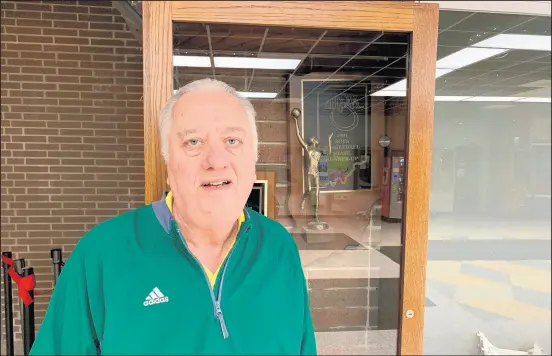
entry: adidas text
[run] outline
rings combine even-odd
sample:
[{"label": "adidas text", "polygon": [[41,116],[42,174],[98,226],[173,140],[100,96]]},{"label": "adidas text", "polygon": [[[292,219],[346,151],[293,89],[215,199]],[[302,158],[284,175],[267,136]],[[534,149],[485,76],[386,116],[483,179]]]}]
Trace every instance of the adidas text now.
[{"label": "adidas text", "polygon": [[169,298],[167,297],[163,297],[161,298],[157,298],[144,301],[143,305],[145,306],[149,306],[150,305],[164,303],[169,301]]}]

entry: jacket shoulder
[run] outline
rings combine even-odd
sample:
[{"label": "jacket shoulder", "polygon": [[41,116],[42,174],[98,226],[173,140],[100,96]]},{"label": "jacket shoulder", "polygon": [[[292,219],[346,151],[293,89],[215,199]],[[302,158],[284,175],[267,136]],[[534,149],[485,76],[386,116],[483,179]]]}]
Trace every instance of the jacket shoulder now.
[{"label": "jacket shoulder", "polygon": [[148,208],[151,208],[151,205],[144,205],[107,219],[97,224],[82,236],[76,247],[87,250],[100,248],[105,249],[110,247],[107,247],[116,245],[116,242],[133,233],[135,228],[135,223],[137,219],[137,216],[145,214]]},{"label": "jacket shoulder", "polygon": [[263,215],[257,212],[251,211],[250,214],[255,220],[260,229],[259,233],[263,238],[264,242],[272,246],[277,245],[290,250],[294,254],[298,253],[297,245],[291,233],[279,222]]}]

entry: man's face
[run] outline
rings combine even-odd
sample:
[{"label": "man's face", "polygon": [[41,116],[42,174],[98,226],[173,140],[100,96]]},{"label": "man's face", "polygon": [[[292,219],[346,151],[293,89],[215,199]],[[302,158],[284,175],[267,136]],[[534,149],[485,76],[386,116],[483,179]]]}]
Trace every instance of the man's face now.
[{"label": "man's face", "polygon": [[255,158],[252,130],[244,109],[238,99],[223,91],[205,91],[188,93],[181,97],[174,106],[171,130],[169,140],[168,182],[174,195],[176,210],[184,214],[195,224],[207,228],[211,228],[218,223],[230,223],[236,220],[244,207],[255,180]]}]

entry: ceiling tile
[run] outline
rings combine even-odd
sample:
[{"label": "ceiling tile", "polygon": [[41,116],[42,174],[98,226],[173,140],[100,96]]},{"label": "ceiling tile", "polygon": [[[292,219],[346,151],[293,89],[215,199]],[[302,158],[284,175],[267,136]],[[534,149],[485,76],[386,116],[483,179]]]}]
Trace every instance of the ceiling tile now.
[{"label": "ceiling tile", "polygon": [[520,92],[520,88],[506,88],[498,86],[467,86],[463,87],[457,86],[459,87],[451,87],[449,88],[445,87],[441,89],[436,89],[436,95],[441,96],[513,96],[517,93]]},{"label": "ceiling tile", "polygon": [[488,75],[486,71],[480,71],[468,69],[460,69],[451,72],[439,78],[441,79],[456,78],[462,78],[467,79],[475,77],[482,77],[480,76]]},{"label": "ceiling tile", "polygon": [[525,96],[521,93],[525,91],[523,88],[517,87],[507,87],[495,86],[491,86],[489,87],[481,87],[487,91],[483,95],[487,96]]},{"label": "ceiling tile", "polygon": [[504,55],[488,60],[496,60],[512,62],[526,62],[531,61],[546,62],[550,63],[550,53],[543,52],[539,51],[521,50],[513,50],[508,52]]},{"label": "ceiling tile", "polygon": [[524,72],[537,70],[546,68],[550,66],[550,62],[532,61],[514,61],[508,57],[504,57],[498,60],[492,59],[485,60],[478,62],[466,67],[466,69],[480,71],[489,71],[502,70],[512,72]]},{"label": "ceiling tile", "polygon": [[506,33],[520,34],[541,35],[546,35],[551,36],[551,22],[550,17],[542,16],[534,18],[530,21],[505,32]]},{"label": "ceiling tile", "polygon": [[462,47],[455,47],[443,46],[439,45],[437,49],[437,59],[440,59],[445,57],[462,49]]},{"label": "ceiling tile", "polygon": [[[410,34],[408,33],[385,33],[376,41],[379,42],[395,43],[400,44],[408,44],[410,41]],[[380,32],[375,34],[380,35]]]},{"label": "ceiling tile", "polygon": [[530,16],[509,14],[485,13],[481,12],[474,15],[450,29],[458,31],[493,32],[499,33],[505,31],[530,19],[534,17]]},{"label": "ceiling tile", "polygon": [[[550,76],[550,74],[546,75],[546,71],[542,71],[538,72],[528,73],[521,75],[511,77],[505,78],[490,82],[494,85],[500,85],[506,87],[517,87],[524,84],[541,79],[548,79]],[[522,87],[525,91],[527,88]]]},{"label": "ceiling tile", "polygon": [[465,47],[473,45],[481,41],[496,35],[496,33],[492,32],[474,32],[452,31],[445,31],[440,33],[438,39],[438,44],[442,46],[452,46]]},{"label": "ceiling tile", "polygon": [[507,70],[509,71],[516,72],[531,72],[545,70],[547,69],[550,70],[550,63],[531,62],[528,62],[524,63],[520,63],[508,68]]},{"label": "ceiling tile", "polygon": [[457,11],[444,11],[444,10],[439,12],[439,30],[444,30],[464,19],[468,16],[472,14],[471,12]]},{"label": "ceiling tile", "polygon": [[442,88],[455,87],[461,87],[465,89],[468,89],[474,86],[478,86],[488,84],[488,80],[479,78],[469,78],[459,77],[457,78],[440,78],[437,80],[436,87]]}]

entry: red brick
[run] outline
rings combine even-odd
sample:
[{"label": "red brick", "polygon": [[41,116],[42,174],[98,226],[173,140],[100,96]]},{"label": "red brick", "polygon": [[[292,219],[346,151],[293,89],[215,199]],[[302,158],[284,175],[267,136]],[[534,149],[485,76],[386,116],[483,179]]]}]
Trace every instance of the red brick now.
[{"label": "red brick", "polygon": [[75,13],[81,14],[85,13],[89,13],[89,8],[86,6],[69,6],[55,5],[54,8],[54,12],[58,12]]},{"label": "red brick", "polygon": [[19,51],[41,51],[43,50],[41,45],[39,44],[19,43],[6,43],[6,48],[10,50]]},{"label": "red brick", "polygon": [[17,37],[14,35],[10,35],[2,33],[1,37],[1,41],[4,42],[15,42],[17,41]]},{"label": "red brick", "polygon": [[42,60],[49,59],[47,60],[54,59],[55,59],[56,54],[55,53],[51,53],[39,52],[41,53],[33,52],[20,52],[20,57],[26,59],[38,59]]},{"label": "red brick", "polygon": [[27,19],[17,19],[16,24],[18,25],[16,26],[29,27],[52,27],[53,23],[51,20],[47,20]]},{"label": "red brick", "polygon": [[109,31],[97,31],[83,30],[79,30],[78,32],[79,36],[84,37],[104,38],[113,38],[114,34],[113,32]]},{"label": "red brick", "polygon": [[115,23],[111,24],[105,23],[96,23],[92,22],[91,24],[90,22],[90,29],[93,30],[106,30],[119,31],[123,31],[125,26],[124,25],[124,24]]},{"label": "red brick", "polygon": [[[36,3],[32,3],[18,2],[17,5],[17,9],[20,10],[45,11],[46,12],[53,10],[50,4],[44,3],[40,4]],[[16,12],[19,14],[20,12],[21,11]]]},{"label": "red brick", "polygon": [[94,22],[109,23],[113,22],[113,16],[109,15],[92,15],[80,14],[78,15],[78,19],[79,21],[88,22]]},{"label": "red brick", "polygon": [[55,39],[55,43],[58,44],[69,44],[86,45],[90,44],[90,40],[88,38],[76,37],[56,37]]},{"label": "red brick", "polygon": [[42,15],[42,13],[41,12],[29,11],[21,11],[19,10],[24,10],[18,8],[19,11],[15,10],[16,11],[10,11],[8,10],[4,12],[4,16],[8,18],[14,18],[16,17],[20,19],[41,19]]},{"label": "red brick", "polygon": [[18,75],[20,74],[10,74],[9,79],[9,80],[13,81],[26,82],[32,82],[34,83],[39,82],[43,82],[44,80],[44,76],[38,75],[32,75],[24,74]]},{"label": "red brick", "polygon": [[53,38],[48,36],[44,36],[24,35],[19,35],[18,38],[18,42],[39,43],[53,43]]},{"label": "red brick", "polygon": [[73,21],[62,21],[56,20],[53,22],[54,26],[52,26],[57,28],[76,29],[87,29],[89,28],[89,24],[85,22]]},{"label": "red brick", "polygon": [[77,14],[69,13],[59,13],[45,12],[43,13],[42,14],[42,18],[45,19],[58,20],[73,21],[77,21],[78,19]]},{"label": "red brick", "polygon": [[45,52],[66,52],[70,53],[77,52],[79,47],[75,45],[53,45],[45,44],[43,47]]},{"label": "red brick", "polygon": [[70,29],[49,28],[45,28],[41,30],[43,35],[54,36],[71,36],[75,37],[79,35],[79,34],[78,30]]}]

